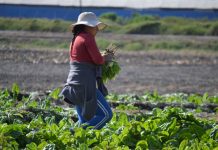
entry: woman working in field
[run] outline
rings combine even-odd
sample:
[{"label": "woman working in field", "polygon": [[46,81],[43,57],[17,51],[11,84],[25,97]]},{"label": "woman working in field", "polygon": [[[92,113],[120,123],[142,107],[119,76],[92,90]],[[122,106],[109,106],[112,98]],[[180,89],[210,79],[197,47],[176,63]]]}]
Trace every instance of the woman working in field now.
[{"label": "woman working in field", "polygon": [[68,76],[67,83],[61,93],[64,97],[65,101],[71,104],[75,105],[79,120],[80,123],[86,125],[83,127],[93,126],[95,130],[102,128],[105,124],[111,120],[112,116],[112,111],[105,99],[102,92],[96,86],[96,79],[99,74],[99,65],[101,65],[112,58],[112,55],[108,54],[102,56],[96,44],[95,37],[98,31],[104,29],[107,25],[99,21],[94,13],[90,12],[85,12],[80,14],[76,23],[72,25],[72,31],[74,35],[70,48],[70,71]]}]

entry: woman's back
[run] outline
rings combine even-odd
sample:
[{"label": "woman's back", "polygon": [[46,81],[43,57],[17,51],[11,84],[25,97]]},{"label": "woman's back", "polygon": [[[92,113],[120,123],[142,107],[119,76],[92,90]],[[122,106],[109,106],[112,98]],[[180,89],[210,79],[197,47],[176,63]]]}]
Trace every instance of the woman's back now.
[{"label": "woman's back", "polygon": [[81,32],[81,33],[77,35],[74,41],[72,42],[70,50],[70,60],[73,61],[82,62],[86,62],[99,65],[104,63],[104,59],[100,53],[100,52],[96,44],[94,36],[93,36],[90,34],[85,32]]}]

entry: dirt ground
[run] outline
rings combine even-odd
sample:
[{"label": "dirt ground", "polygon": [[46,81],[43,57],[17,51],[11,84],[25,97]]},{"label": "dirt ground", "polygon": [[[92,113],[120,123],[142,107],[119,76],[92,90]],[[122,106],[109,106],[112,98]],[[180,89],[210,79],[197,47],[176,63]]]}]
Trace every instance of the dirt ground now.
[{"label": "dirt ground", "polygon": [[[123,52],[119,51],[117,54],[117,60],[119,61],[122,70],[115,80],[110,81],[106,85],[111,93],[126,94],[138,94],[140,95],[147,91],[151,92],[152,91],[157,90],[160,94],[184,92],[185,93],[197,93],[202,94],[207,92],[211,95],[218,95],[218,53],[213,53],[180,51],[175,52],[171,51],[159,51],[135,52]],[[58,50],[49,50],[19,49],[15,47],[0,45],[0,88],[11,88],[13,83],[17,83],[23,91],[31,92],[32,91],[44,91],[51,90],[58,87],[62,87],[66,80],[69,68],[68,57],[68,51]],[[0,39],[13,37],[17,40],[24,40],[30,38],[55,38],[70,39],[70,35],[66,34],[48,33],[14,32],[10,32],[0,31]],[[213,38],[218,40],[218,37],[190,37],[180,36],[181,37],[173,36],[154,36],[132,35],[125,36],[123,35],[101,34],[99,36],[117,39],[137,39],[135,38],[144,39],[157,40],[161,38],[172,38],[185,39],[190,38],[190,40],[194,38],[201,40],[206,40],[209,38]]]}]

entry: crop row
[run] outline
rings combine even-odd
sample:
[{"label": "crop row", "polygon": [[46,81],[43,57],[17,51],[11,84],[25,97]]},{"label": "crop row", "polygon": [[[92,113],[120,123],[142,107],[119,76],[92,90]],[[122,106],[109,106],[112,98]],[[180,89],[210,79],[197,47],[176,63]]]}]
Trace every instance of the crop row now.
[{"label": "crop row", "polygon": [[[125,113],[114,113],[112,120],[103,128],[100,130],[95,130],[91,128],[84,129],[78,126],[77,122],[72,120],[71,118],[74,113],[74,109],[61,105],[56,105],[55,99],[58,99],[59,90],[55,90],[48,95],[37,99],[30,95],[17,98],[20,92],[18,86],[14,85],[11,93],[7,90],[0,90],[0,147],[3,149],[29,149],[33,150],[38,149],[102,149],[179,149],[216,149],[218,146],[218,126],[216,122],[197,118],[191,113],[183,109],[175,107],[166,107],[163,109],[155,108],[148,114],[140,114],[128,115]],[[75,130],[74,136],[70,133],[69,128],[73,126]]]}]

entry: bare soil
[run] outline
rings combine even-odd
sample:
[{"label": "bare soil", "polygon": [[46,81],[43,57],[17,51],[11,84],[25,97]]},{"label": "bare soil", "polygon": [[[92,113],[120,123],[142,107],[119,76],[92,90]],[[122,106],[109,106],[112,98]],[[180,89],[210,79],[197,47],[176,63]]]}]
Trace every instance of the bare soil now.
[{"label": "bare soil", "polygon": [[[106,85],[111,93],[126,94],[143,94],[145,91],[150,92],[157,90],[160,94],[184,92],[185,93],[197,93],[202,94],[207,92],[211,95],[218,95],[218,54],[214,52],[170,51],[164,51],[158,50],[156,51],[147,51],[127,52],[119,51],[117,54],[117,59],[119,62],[122,69],[120,73],[115,80],[110,81]],[[44,91],[51,90],[58,87],[63,87],[67,77],[69,68],[68,55],[68,50],[49,50],[19,49],[15,47],[10,47],[10,45],[0,45],[0,88],[11,88],[13,83],[17,83],[23,91],[31,92],[32,91]],[[21,32],[1,31],[0,34],[1,39],[11,38],[12,37],[16,40],[20,40],[20,41],[31,38],[35,39],[39,38],[41,39],[45,38],[70,40],[71,35],[63,33],[43,33]],[[204,41],[210,39],[214,39],[217,41],[218,37],[197,37],[175,36],[155,36],[133,35],[120,35],[106,34],[107,33],[98,35],[104,37],[108,37],[112,39],[118,39],[129,40],[133,39],[156,40],[163,38],[175,39],[175,38],[179,40],[188,39],[192,40],[193,38]]]}]

